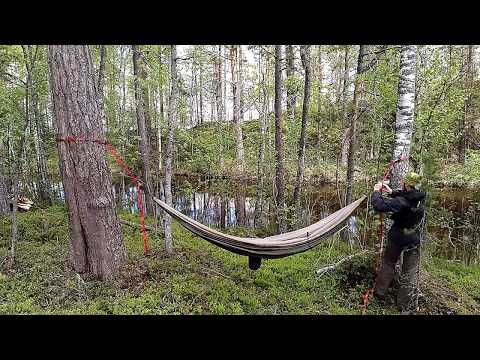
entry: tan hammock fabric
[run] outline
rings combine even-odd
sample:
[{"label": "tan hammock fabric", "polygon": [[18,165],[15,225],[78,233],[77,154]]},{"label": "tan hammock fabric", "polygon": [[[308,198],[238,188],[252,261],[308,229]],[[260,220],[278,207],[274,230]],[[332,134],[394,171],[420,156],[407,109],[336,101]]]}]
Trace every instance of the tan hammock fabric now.
[{"label": "tan hammock fabric", "polygon": [[248,256],[262,258],[279,258],[305,251],[317,245],[325,238],[337,232],[343,225],[350,216],[360,205],[367,196],[364,196],[345,207],[335,212],[323,219],[307,227],[294,231],[264,238],[246,238],[225,234],[210,228],[198,222],[176,210],[157,198],[153,197],[154,201],[165,211],[179,222],[183,226],[196,235],[218,246],[235,253]]}]

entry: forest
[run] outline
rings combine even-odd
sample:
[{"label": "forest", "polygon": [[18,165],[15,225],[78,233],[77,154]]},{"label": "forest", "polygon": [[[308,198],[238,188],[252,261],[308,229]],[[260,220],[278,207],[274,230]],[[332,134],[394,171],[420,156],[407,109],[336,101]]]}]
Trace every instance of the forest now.
[{"label": "forest", "polygon": [[395,294],[402,286],[402,272],[408,257],[402,252],[391,288],[383,300],[368,294],[377,284],[377,277],[395,218],[379,212],[372,195],[379,180],[395,191],[406,185],[407,174],[417,174],[426,195],[420,230],[419,261],[415,270],[415,315],[480,314],[480,92],[478,47],[474,45],[0,45],[0,314],[229,314],[400,315]]}]

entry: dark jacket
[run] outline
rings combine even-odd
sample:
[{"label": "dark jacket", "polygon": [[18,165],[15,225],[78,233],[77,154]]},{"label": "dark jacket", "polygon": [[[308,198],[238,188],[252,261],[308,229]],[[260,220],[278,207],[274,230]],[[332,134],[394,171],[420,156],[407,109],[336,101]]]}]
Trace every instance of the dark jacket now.
[{"label": "dark jacket", "polygon": [[402,190],[393,192],[387,197],[382,196],[380,192],[376,191],[372,194],[371,203],[375,210],[382,212],[388,212],[392,213],[391,217],[393,224],[388,234],[389,238],[397,245],[403,247],[410,245],[417,245],[420,241],[420,229],[419,225],[424,217],[424,208],[423,203],[426,196],[425,192],[414,189],[408,191]]}]

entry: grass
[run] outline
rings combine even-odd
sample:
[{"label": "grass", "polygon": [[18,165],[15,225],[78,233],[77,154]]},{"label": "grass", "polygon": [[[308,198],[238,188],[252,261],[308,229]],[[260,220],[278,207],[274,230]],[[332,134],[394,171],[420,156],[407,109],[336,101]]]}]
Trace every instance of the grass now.
[{"label": "grass", "polygon": [[[141,236],[137,230],[123,226],[124,239],[129,256],[128,263],[117,280],[111,282],[85,281],[70,269],[68,262],[68,225],[65,209],[58,205],[45,210],[38,210],[19,214],[19,238],[15,265],[9,269],[4,267],[0,275],[0,314],[360,314],[361,295],[373,282],[373,256],[369,255],[355,258],[335,270],[320,277],[314,273],[319,268],[332,263],[353,251],[334,237],[311,251],[278,260],[264,260],[259,271],[249,271],[247,258],[230,253],[194,236],[174,222],[174,255],[169,257],[163,250],[164,246],[161,236],[151,234],[149,256],[143,256]],[[427,300],[421,302],[423,313],[447,313],[480,314],[480,268],[424,256],[422,290]],[[0,223],[0,259],[4,258],[8,250],[10,231],[10,219],[2,219]],[[369,314],[397,314],[393,303],[380,304],[373,298],[370,303]],[[122,218],[136,222],[135,215],[121,214]]]}]

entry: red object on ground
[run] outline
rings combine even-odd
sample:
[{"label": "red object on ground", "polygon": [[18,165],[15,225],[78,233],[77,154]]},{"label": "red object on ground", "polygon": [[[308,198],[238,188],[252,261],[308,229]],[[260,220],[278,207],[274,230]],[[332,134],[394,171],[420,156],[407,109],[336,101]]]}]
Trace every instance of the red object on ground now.
[{"label": "red object on ground", "polygon": [[[379,258],[380,260],[383,253],[384,243],[384,214],[380,212],[380,223],[378,229],[378,233],[380,241],[380,250],[379,255],[376,259],[375,272],[378,273],[378,269],[380,264]],[[399,159],[391,160],[389,166],[384,175],[382,179],[382,183],[387,180],[390,176],[394,166],[398,162],[403,161],[408,159],[410,157],[407,155],[401,155]],[[366,291],[363,297],[362,314],[365,315],[368,309],[369,297],[372,294],[376,284],[377,279],[375,279],[374,286]]]},{"label": "red object on ground", "polygon": [[148,251],[148,233],[145,227],[145,217],[143,203],[142,193],[139,181],[135,174],[131,170],[127,165],[124,160],[119,154],[115,148],[112,144],[105,140],[89,139],[84,136],[76,136],[70,135],[63,138],[57,138],[56,141],[59,142],[92,142],[97,143],[101,145],[105,145],[107,149],[111,154],[119,166],[121,166],[124,171],[130,178],[134,184],[137,190],[137,195],[141,228],[141,232],[143,237],[144,247],[144,254],[146,255]]}]

